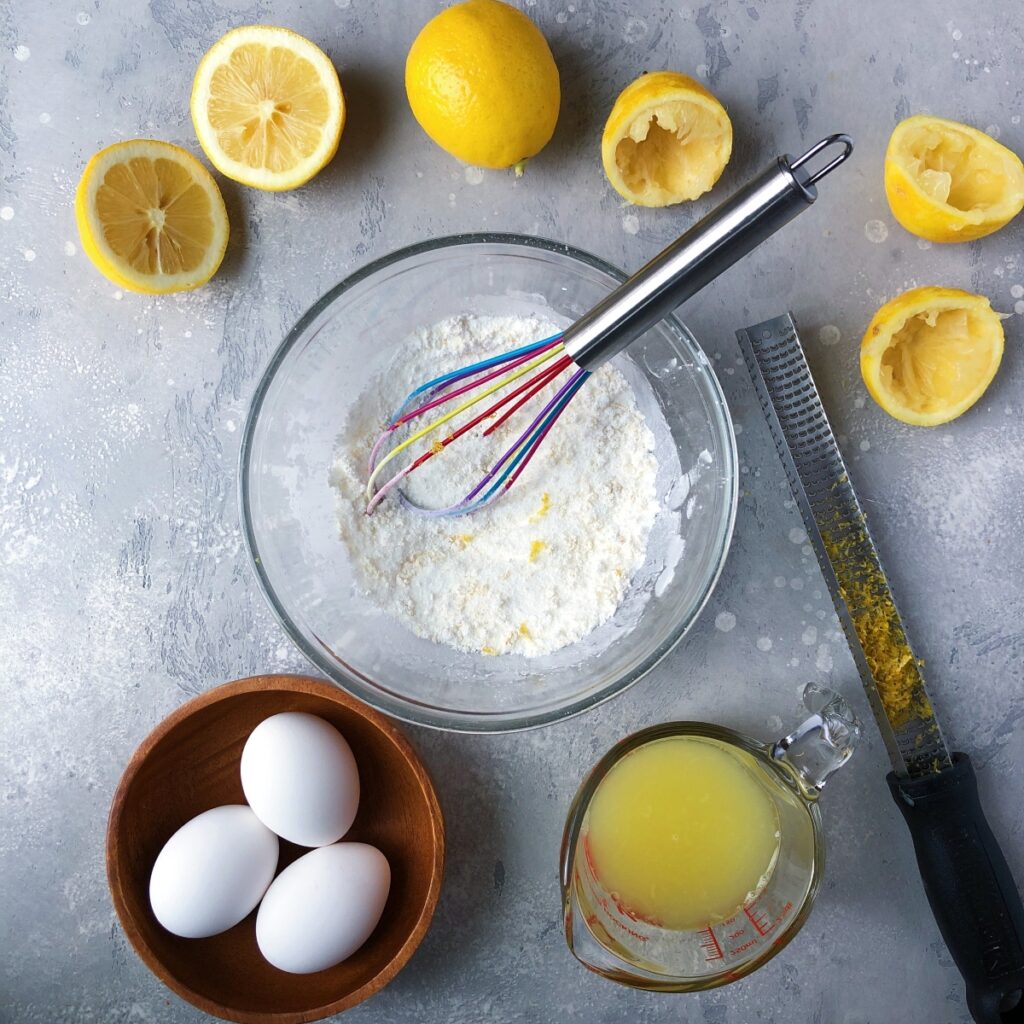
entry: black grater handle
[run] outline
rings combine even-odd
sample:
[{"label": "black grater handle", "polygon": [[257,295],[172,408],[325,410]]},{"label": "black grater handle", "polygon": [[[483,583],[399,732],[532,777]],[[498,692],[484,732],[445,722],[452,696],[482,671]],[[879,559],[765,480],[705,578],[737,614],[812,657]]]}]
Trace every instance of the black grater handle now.
[{"label": "black grater handle", "polygon": [[1024,1024],[1024,908],[1004,856],[986,820],[980,801],[974,771],[967,753],[954,753],[952,767],[913,780],[891,772],[886,778],[895,801],[909,826],[925,891],[941,934],[966,984],[967,1005],[976,1024]]}]

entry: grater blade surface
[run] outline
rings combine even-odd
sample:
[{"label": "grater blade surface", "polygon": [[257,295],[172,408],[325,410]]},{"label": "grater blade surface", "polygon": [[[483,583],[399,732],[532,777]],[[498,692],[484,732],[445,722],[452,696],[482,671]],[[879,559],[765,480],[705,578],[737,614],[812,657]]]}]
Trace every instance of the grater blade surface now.
[{"label": "grater blade surface", "polygon": [[793,318],[788,313],[736,333],[756,391],[828,587],[896,773],[918,778],[949,768],[952,762],[924,683],[920,662],[913,654],[874,542],[806,361]]}]

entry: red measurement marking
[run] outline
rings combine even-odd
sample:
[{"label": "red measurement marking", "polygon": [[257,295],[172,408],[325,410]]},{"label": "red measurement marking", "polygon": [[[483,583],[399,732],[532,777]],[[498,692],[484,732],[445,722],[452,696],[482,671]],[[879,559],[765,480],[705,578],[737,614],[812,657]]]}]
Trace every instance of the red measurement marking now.
[{"label": "red measurement marking", "polygon": [[[788,902],[783,904],[771,926],[773,929],[776,925],[780,925],[785,919],[786,914],[793,909],[793,903]],[[780,942],[786,937],[784,932],[776,938],[775,943]]]},{"label": "red measurement marking", "polygon": [[768,923],[767,917],[761,912],[754,913],[749,905],[743,908],[745,914],[759,935],[763,937],[772,929],[774,923]]},{"label": "red measurement marking", "polygon": [[[606,923],[626,933],[639,942],[648,942],[648,936],[634,930],[618,918],[612,908],[614,906],[616,910],[620,910],[619,904],[602,895],[597,900],[598,905],[604,910],[607,917]],[[596,913],[592,913],[586,920],[592,924],[599,922]]]},{"label": "red measurement marking", "polygon": [[649,937],[631,928],[614,916],[609,915],[608,922],[615,927],[624,932],[638,942],[643,943],[649,942]]},{"label": "red measurement marking", "polygon": [[758,945],[760,939],[756,937],[752,937],[745,942],[729,950],[729,956],[737,956]]},{"label": "red measurement marking", "polygon": [[711,961],[725,958],[721,947],[710,925],[698,932],[702,937],[700,944],[705,951],[706,960]]}]

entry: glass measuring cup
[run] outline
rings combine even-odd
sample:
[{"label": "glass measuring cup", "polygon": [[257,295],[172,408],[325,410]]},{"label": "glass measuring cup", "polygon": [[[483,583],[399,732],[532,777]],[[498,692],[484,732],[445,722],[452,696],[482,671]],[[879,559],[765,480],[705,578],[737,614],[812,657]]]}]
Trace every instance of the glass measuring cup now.
[{"label": "glass measuring cup", "polygon": [[[804,690],[804,704],[812,714],[792,732],[773,743],[764,744],[726,728],[702,722],[670,722],[645,729],[621,741],[598,762],[577,792],[568,815],[561,851],[561,881],[565,935],[571,952],[589,969],[623,985],[657,991],[685,992],[712,988],[743,977],[769,960],[793,938],[807,917],[821,881],[824,858],[824,844],[817,798],[826,780],[849,759],[861,727],[844,698],[810,683]],[[611,770],[628,755],[648,745],[679,737],[699,739],[732,757],[767,796],[777,817],[777,850],[769,868],[734,913],[687,928],[668,928],[632,909],[602,882],[588,842],[592,801]]]}]

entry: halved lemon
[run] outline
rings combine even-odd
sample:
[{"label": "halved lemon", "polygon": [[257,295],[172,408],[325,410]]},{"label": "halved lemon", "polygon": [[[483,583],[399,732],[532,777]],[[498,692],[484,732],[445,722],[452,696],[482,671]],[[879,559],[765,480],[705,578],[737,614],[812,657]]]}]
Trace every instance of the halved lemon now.
[{"label": "halved lemon", "polygon": [[1004,346],[1004,334],[999,314],[992,310],[988,298],[953,288],[923,287],[908,291],[884,304],[872,319],[862,340],[860,362],[862,375],[870,395],[890,415],[912,425],[933,426],[953,420],[973,405],[984,394],[1000,365]]},{"label": "halved lemon", "polygon": [[884,161],[885,188],[891,211],[898,222],[911,233],[931,241],[943,243],[965,241],[983,237],[1003,227],[1024,208],[1024,166],[1018,156],[985,133],[959,122],[918,114],[898,123],[890,139]]},{"label": "halved lemon", "polygon": [[74,210],[83,248],[96,267],[110,280],[125,289],[152,294],[194,289],[209,280],[222,261],[229,235],[228,219],[222,196],[211,174],[194,156],[177,146],[155,140],[133,140],[112,145],[98,152],[87,164],[77,188]]},{"label": "halved lemon", "polygon": [[617,192],[630,202],[647,207],[661,207],[697,198],[714,186],[731,157],[733,129],[725,108],[708,90],[687,75],[670,71],[646,73],[627,86],[617,98],[605,126],[602,139],[602,160],[607,177]]},{"label": "halved lemon", "polygon": [[191,115],[200,144],[215,167],[228,177],[243,184],[271,191],[291,190],[307,182],[326,165],[335,154],[345,122],[345,103],[337,73],[329,58],[312,42],[290,30],[271,26],[243,26],[228,32],[207,51],[196,70],[191,99]]}]

